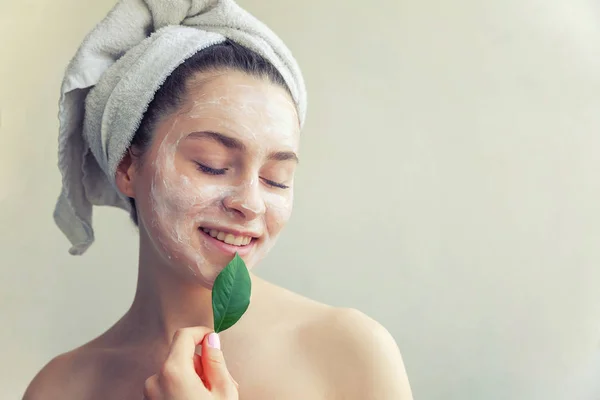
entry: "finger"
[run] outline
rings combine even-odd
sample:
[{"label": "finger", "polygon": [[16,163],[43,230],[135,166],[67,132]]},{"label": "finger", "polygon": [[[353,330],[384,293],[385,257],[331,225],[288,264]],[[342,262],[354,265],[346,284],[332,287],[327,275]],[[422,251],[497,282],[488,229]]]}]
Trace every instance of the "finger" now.
[{"label": "finger", "polygon": [[154,375],[146,379],[146,380],[144,384],[144,391],[143,389],[144,400],[149,399],[156,399],[159,394],[159,389],[156,375]]},{"label": "finger", "polygon": [[207,333],[211,332],[210,328],[202,327],[191,327],[187,328],[178,329],[174,335],[169,354],[167,358],[167,362],[172,362],[176,365],[189,365],[192,369],[194,366],[194,362],[195,348],[202,340]]},{"label": "finger", "polygon": [[235,386],[235,387],[239,389],[240,387],[239,383],[236,383],[238,382],[234,379],[233,378],[233,374],[232,376],[230,371],[229,376],[233,382],[233,383]]},{"label": "finger", "polygon": [[229,376],[232,381],[233,382],[235,386],[238,390],[239,392],[239,386],[238,382],[234,379],[230,372],[229,371]]},{"label": "finger", "polygon": [[203,373],[202,368],[201,359],[200,355],[196,354],[194,354],[193,362],[194,364],[194,368],[197,375],[202,378],[203,377]]},{"label": "finger", "polygon": [[204,373],[202,365],[201,356],[197,354],[195,354],[194,359],[194,368],[197,375],[201,380],[205,388],[208,388],[208,384],[206,379]]},{"label": "finger", "polygon": [[[203,369],[202,364],[201,357],[199,354],[195,354],[194,359],[194,368],[197,374],[200,378],[206,387],[208,386],[207,380],[205,378]],[[239,391],[239,386],[238,382],[234,379],[230,372],[229,371],[229,375],[234,384]]]},{"label": "finger", "polygon": [[236,386],[226,366],[224,357],[220,347],[220,340],[218,334],[213,332],[205,337],[202,346],[202,365],[204,374],[210,391],[218,393],[224,397],[227,397],[237,392]]},{"label": "finger", "polygon": [[239,386],[238,382],[234,379],[232,375],[230,373],[230,377],[237,390],[239,391]]}]

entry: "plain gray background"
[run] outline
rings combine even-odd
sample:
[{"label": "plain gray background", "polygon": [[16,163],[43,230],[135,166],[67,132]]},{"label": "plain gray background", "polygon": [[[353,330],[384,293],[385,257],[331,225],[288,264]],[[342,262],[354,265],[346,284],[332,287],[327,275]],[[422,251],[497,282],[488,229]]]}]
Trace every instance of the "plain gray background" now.
[{"label": "plain gray background", "polygon": [[[309,91],[309,113],[303,137],[294,216],[278,245],[257,272],[261,275],[307,296],[335,305],[356,307],[386,325],[400,345],[416,400],[600,400],[600,268],[600,3],[589,0],[408,1],[243,0],[241,4],[273,28],[292,49],[304,71]],[[68,256],[68,243],[54,225],[51,214],[61,185],[56,165],[58,96],[62,72],[83,37],[113,5],[115,0],[0,0],[0,310],[0,399],[18,398],[35,373],[53,356],[86,342],[107,329],[128,308],[134,292],[138,238],[125,212],[99,208],[95,215],[97,241],[83,257]]]}]

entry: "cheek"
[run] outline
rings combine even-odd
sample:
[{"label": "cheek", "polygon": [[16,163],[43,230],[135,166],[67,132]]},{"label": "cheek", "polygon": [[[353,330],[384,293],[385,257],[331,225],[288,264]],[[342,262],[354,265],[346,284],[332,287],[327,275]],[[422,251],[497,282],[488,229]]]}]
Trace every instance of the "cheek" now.
[{"label": "cheek", "polygon": [[154,211],[158,214],[169,214],[170,217],[182,218],[190,215],[194,215],[197,210],[216,203],[222,198],[223,192],[222,188],[215,186],[195,183],[188,177],[184,175],[178,175],[174,177],[159,176],[165,174],[157,174],[157,178],[153,182],[151,190],[151,198],[154,207]]},{"label": "cheek", "polygon": [[203,184],[204,183],[194,181],[195,178],[184,175],[177,170],[175,166],[175,158],[177,143],[169,145],[165,144],[161,147],[154,165],[155,169],[155,173],[152,180],[151,193],[151,199],[156,218],[167,217],[173,222],[184,217],[189,222],[195,222],[186,217],[194,214],[198,209],[217,202],[222,197],[222,190],[216,186]]},{"label": "cheek", "polygon": [[276,235],[285,226],[289,219],[290,219],[293,207],[293,190],[289,188],[289,192],[284,195],[269,193],[265,195],[265,200],[267,212],[267,227],[271,235]]},{"label": "cheek", "polygon": [[204,258],[197,250],[198,245],[195,227],[200,211],[217,204],[223,196],[223,188],[194,181],[197,177],[184,175],[175,166],[175,151],[177,144],[171,144],[163,143],[153,164],[153,171],[150,183],[148,204],[150,208],[147,215],[150,219],[148,228],[152,231],[151,235],[167,257],[171,259],[177,259],[189,266],[192,271],[205,262]]}]

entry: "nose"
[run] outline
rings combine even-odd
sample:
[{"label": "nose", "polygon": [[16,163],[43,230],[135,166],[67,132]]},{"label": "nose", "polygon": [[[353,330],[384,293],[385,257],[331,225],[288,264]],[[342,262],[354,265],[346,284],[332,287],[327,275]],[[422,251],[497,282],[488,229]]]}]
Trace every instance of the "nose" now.
[{"label": "nose", "polygon": [[241,184],[223,198],[223,205],[226,210],[242,217],[246,220],[252,220],[264,214],[266,210],[264,199],[263,199],[260,187],[260,181],[254,178]]}]

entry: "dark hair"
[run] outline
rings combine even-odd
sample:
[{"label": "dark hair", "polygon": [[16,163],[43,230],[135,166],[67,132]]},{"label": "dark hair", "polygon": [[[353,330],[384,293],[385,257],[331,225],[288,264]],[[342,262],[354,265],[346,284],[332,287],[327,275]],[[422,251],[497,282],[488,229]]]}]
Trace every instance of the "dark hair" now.
[{"label": "dark hair", "polygon": [[[215,72],[229,69],[244,72],[255,77],[268,79],[273,83],[281,86],[291,93],[284,79],[276,68],[264,58],[256,53],[244,47],[229,40],[222,43],[214,45],[200,51],[188,59],[176,68],[156,92],[145,113],[131,143],[131,148],[135,153],[136,157],[143,161],[143,156],[152,143],[153,133],[155,127],[160,118],[177,109],[183,103],[186,93],[186,84],[189,78],[200,72]],[[131,218],[135,225],[138,225],[137,211],[134,199],[130,197],[131,209]]]}]

